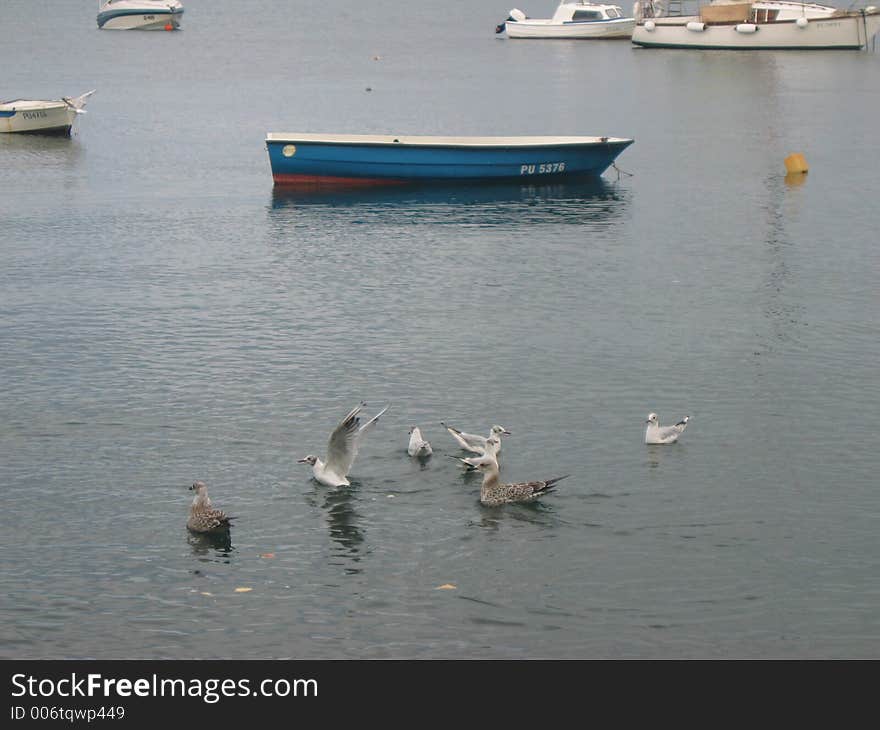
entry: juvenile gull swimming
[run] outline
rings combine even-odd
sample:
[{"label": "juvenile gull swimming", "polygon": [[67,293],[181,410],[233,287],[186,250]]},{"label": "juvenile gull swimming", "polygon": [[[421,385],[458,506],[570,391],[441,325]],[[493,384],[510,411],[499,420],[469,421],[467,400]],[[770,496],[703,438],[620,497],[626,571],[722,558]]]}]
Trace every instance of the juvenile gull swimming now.
[{"label": "juvenile gull swimming", "polygon": [[484,474],[481,487],[480,502],[487,506],[497,506],[508,503],[533,502],[554,488],[557,482],[570,475],[566,475],[550,479],[511,484],[501,484],[499,476],[499,468],[497,462],[491,459],[485,459],[476,468]]},{"label": "juvenile gull swimming", "polygon": [[461,447],[463,449],[470,452],[482,455],[486,449],[486,441],[490,438],[494,436],[499,439],[499,452],[501,435],[510,435],[510,432],[500,425],[493,425],[487,437],[463,432],[442,422],[440,423],[444,427]]},{"label": "juvenile gull swimming", "polygon": [[432,448],[429,442],[423,438],[420,430],[417,426],[413,426],[410,430],[410,437],[408,447],[408,455],[415,457],[429,457],[433,452]]},{"label": "juvenile gull swimming", "polygon": [[360,443],[365,433],[379,418],[387,410],[387,406],[362,426],[358,415],[366,403],[361,402],[338,424],[329,438],[326,463],[316,456],[310,454],[297,462],[311,464],[314,478],[324,485],[334,487],[351,485],[347,477],[357,455]]},{"label": "juvenile gull swimming", "polygon": [[682,420],[675,424],[670,426],[660,427],[657,414],[652,412],[648,416],[646,423],[648,423],[645,434],[645,444],[665,444],[674,443],[684,431],[686,427],[690,417],[686,416]]},{"label": "juvenile gull swimming", "polygon": [[207,493],[207,485],[202,481],[195,481],[189,489],[196,492],[190,507],[189,516],[187,522],[187,528],[194,533],[209,534],[221,534],[229,531],[232,519],[221,510],[213,508]]}]

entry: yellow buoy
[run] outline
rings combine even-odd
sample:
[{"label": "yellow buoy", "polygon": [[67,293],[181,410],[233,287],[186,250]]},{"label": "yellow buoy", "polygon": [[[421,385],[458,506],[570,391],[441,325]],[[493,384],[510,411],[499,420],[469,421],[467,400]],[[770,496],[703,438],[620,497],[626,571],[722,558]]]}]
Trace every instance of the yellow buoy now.
[{"label": "yellow buoy", "polygon": [[809,169],[809,167],[802,153],[793,153],[784,160],[785,167],[788,174],[807,173]]}]

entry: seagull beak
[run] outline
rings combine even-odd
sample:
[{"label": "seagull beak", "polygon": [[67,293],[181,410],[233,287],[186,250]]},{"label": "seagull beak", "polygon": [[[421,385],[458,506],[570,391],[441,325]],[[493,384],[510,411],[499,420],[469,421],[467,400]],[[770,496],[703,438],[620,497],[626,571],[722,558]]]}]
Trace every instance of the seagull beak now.
[{"label": "seagull beak", "polygon": [[308,463],[308,459],[304,458],[297,460],[297,463]]},{"label": "seagull beak", "polygon": [[506,435],[512,435],[510,431],[504,430],[502,433]]}]

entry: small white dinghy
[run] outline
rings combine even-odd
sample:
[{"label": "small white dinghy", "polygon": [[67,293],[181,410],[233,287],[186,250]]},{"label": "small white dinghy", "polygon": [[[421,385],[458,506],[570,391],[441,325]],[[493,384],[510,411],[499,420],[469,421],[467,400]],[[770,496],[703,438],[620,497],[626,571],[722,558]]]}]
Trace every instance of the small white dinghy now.
[{"label": "small white dinghy", "polygon": [[563,0],[557,8],[552,18],[548,19],[529,18],[520,10],[515,8],[511,10],[507,19],[496,27],[496,34],[503,34],[512,39],[517,38],[601,39],[630,39],[636,23],[634,16],[627,17],[619,5]]},{"label": "small white dinghy", "polygon": [[55,135],[70,135],[73,124],[78,115],[85,113],[84,106],[87,98],[96,92],[92,90],[77,97],[63,97],[57,100],[35,100],[17,99],[0,103],[0,133],[25,133]]}]

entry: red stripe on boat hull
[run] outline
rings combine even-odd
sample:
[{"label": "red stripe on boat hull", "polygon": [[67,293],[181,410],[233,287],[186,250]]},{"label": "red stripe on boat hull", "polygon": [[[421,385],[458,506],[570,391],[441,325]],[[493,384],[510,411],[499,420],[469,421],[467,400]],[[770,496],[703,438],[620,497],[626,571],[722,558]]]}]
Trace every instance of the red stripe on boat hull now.
[{"label": "red stripe on boat hull", "polygon": [[275,186],[294,187],[306,189],[329,187],[336,187],[353,188],[383,186],[405,185],[411,181],[401,179],[387,178],[343,177],[277,173],[273,175]]}]

